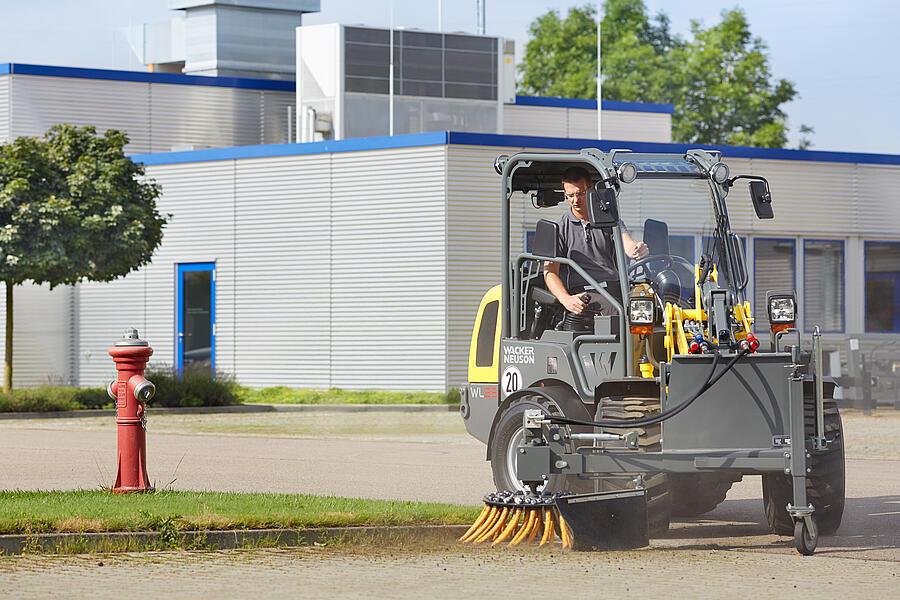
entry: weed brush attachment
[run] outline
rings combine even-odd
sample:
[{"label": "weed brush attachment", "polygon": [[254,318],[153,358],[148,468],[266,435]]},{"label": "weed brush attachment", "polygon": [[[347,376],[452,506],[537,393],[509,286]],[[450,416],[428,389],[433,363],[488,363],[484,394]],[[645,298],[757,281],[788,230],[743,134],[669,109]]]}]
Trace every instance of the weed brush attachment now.
[{"label": "weed brush attachment", "polygon": [[631,549],[649,545],[645,490],[633,490],[584,494],[561,492],[535,494],[522,492],[494,492],[484,497],[484,508],[477,519],[459,541],[476,545],[489,542],[492,547],[502,544],[517,546],[524,543],[553,544],[559,539],[564,549],[584,550]]},{"label": "weed brush attachment", "polygon": [[555,500],[561,493],[529,494],[518,492],[497,492],[489,494],[484,498],[485,507],[476,521],[459,540],[464,543],[482,544],[489,541],[492,547],[505,543],[513,546],[536,541],[540,537],[540,546],[552,542],[558,537],[562,539],[564,547],[567,547],[566,527],[555,507]]}]

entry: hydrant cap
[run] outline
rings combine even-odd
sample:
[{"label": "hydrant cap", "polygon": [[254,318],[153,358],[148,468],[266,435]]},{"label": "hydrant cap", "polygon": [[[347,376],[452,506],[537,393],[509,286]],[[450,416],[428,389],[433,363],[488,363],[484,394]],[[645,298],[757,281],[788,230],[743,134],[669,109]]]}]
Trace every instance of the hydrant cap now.
[{"label": "hydrant cap", "polygon": [[123,334],[123,338],[116,342],[115,342],[114,346],[119,347],[147,346],[149,345],[147,341],[140,338],[136,328],[127,328]]}]

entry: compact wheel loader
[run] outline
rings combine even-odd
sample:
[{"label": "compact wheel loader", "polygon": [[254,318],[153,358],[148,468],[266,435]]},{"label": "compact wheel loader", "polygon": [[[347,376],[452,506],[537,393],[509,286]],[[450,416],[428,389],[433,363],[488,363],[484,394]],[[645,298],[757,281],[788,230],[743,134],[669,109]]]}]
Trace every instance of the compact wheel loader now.
[{"label": "compact wheel loader", "polygon": [[[805,341],[796,327],[797,303],[793,290],[767,290],[765,348],[755,335],[742,240],[732,232],[725,198],[736,184],[747,181],[756,218],[773,218],[772,197],[765,177],[731,174],[717,151],[691,150],[683,154],[654,154],[588,149],[567,153],[522,153],[498,157],[494,168],[501,177],[502,283],[485,293],[478,310],[470,348],[468,385],[462,389],[461,413],[470,434],[485,443],[497,491],[486,496],[484,510],[462,540],[466,542],[516,545],[532,540],[577,549],[635,548],[667,530],[672,516],[696,516],[716,508],[734,483],[747,475],[761,475],[765,514],[773,533],[793,536],[796,549],[805,556],[814,552],[819,535],[832,534],[840,525],[844,503],[844,460],[841,419],[832,397],[835,384],[822,376],[822,353],[818,329]],[[512,255],[513,217],[520,223],[528,209],[558,214],[563,206],[561,174],[573,165],[586,169],[593,178],[586,199],[590,222],[584,224],[585,234],[608,235],[615,249],[621,299],[561,248],[559,222],[539,219],[528,250]],[[701,210],[710,223],[698,262],[684,257],[663,220],[647,219],[641,228],[650,255],[629,263],[623,248],[623,217],[643,216],[642,199],[661,194],[668,203],[667,217],[682,219]],[[590,306],[579,316],[567,312],[543,282],[543,264],[550,261],[579,276],[586,290],[603,297],[615,313]]]}]

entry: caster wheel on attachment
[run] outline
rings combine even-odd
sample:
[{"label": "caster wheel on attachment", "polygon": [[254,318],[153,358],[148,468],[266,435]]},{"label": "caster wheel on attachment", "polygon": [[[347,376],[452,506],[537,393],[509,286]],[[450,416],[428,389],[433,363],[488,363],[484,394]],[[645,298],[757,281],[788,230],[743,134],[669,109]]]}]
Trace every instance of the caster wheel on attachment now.
[{"label": "caster wheel on attachment", "polygon": [[811,531],[805,519],[800,519],[795,522],[794,533],[794,545],[796,549],[801,555],[808,556],[813,554],[817,546],[818,538],[818,533],[814,521]]}]

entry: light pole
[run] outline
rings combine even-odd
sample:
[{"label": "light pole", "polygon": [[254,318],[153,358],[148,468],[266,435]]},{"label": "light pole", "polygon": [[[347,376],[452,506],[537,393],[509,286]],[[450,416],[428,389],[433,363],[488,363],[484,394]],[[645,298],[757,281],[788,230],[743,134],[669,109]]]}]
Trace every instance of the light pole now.
[{"label": "light pole", "polygon": [[394,1],[390,0],[389,50],[389,135],[394,136]]},{"label": "light pole", "polygon": [[602,98],[601,56],[601,25],[603,17],[603,0],[598,0],[597,5],[597,63],[596,86],[597,108],[597,139],[602,139],[602,112],[601,108]]}]

